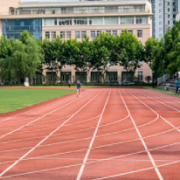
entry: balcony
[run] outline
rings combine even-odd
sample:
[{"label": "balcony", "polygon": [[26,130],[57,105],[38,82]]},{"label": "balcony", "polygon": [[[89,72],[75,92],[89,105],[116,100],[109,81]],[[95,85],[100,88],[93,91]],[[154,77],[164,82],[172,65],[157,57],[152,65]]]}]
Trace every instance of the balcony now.
[{"label": "balcony", "polygon": [[108,13],[106,14],[117,13],[135,13],[133,12],[140,13],[150,13],[150,9],[149,8],[145,8],[145,6],[109,6],[107,7],[69,7],[51,8],[25,8],[10,8],[9,14],[7,15],[58,15],[63,14],[61,15],[72,14],[101,14]]}]

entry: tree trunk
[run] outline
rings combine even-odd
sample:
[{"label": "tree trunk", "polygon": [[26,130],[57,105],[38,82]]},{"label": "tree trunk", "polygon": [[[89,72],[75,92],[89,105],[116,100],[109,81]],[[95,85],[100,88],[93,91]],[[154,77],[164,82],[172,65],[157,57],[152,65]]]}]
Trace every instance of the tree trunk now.
[{"label": "tree trunk", "polygon": [[25,87],[29,87],[29,78],[27,76],[25,79],[24,85]]}]

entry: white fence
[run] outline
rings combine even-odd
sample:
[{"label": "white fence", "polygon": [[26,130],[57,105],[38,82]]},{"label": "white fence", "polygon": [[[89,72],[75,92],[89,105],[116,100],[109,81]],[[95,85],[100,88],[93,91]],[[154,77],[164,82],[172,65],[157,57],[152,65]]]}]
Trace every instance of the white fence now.
[{"label": "white fence", "polygon": [[157,79],[157,84],[159,85],[166,82],[170,77],[170,75],[168,74],[166,74],[161,77]]}]

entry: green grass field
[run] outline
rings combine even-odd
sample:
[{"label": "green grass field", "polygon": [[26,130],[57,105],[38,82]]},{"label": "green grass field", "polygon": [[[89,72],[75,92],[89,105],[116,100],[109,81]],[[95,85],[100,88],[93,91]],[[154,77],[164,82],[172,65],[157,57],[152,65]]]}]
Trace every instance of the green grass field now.
[{"label": "green grass field", "polygon": [[16,110],[21,108],[30,106],[45,101],[59,97],[75,92],[75,90],[69,90],[57,89],[59,90],[51,89],[0,89],[0,114]]}]

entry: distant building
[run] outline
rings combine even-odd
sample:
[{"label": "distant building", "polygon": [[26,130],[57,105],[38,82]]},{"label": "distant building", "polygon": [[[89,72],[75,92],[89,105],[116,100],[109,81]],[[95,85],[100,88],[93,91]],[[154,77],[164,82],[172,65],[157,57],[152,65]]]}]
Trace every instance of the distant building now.
[{"label": "distant building", "polygon": [[152,6],[152,12],[154,15],[152,25],[153,25],[152,30],[152,34],[154,38],[161,39],[167,31],[168,29],[172,27],[176,19],[176,15],[178,12],[178,8],[180,8],[180,0],[151,0]]},{"label": "distant building", "polygon": [[[38,39],[48,38],[51,40],[58,35],[63,39],[76,38],[80,41],[86,33],[92,40],[95,36],[99,36],[101,32],[108,32],[112,35],[116,36],[121,33],[125,29],[132,33],[143,43],[150,37],[152,36],[152,18],[151,3],[147,0],[138,0],[92,1],[87,1],[83,0],[75,2],[66,1],[64,2],[56,0],[54,1],[51,0],[37,3],[32,1],[28,2],[17,0],[0,0],[0,34],[11,38],[11,37],[18,38],[21,32],[27,30]],[[112,66],[109,70],[106,81],[116,82],[119,81],[129,81],[130,74],[123,69],[123,67],[117,66]],[[73,66],[66,66],[58,75],[63,82],[67,82],[70,78],[72,83],[79,78],[79,72],[75,71]],[[142,66],[135,72],[135,76],[139,77],[139,81],[145,81],[145,77],[152,74],[150,68],[146,63],[140,62]],[[92,81],[101,81],[101,78],[97,72],[98,71],[93,71],[86,75],[85,73],[83,81],[87,82]],[[55,72],[49,71],[44,71],[42,74],[49,77],[49,82],[52,81],[53,76],[55,76]],[[43,79],[41,80],[44,82],[47,80]],[[34,79],[32,82],[36,82]]]}]

